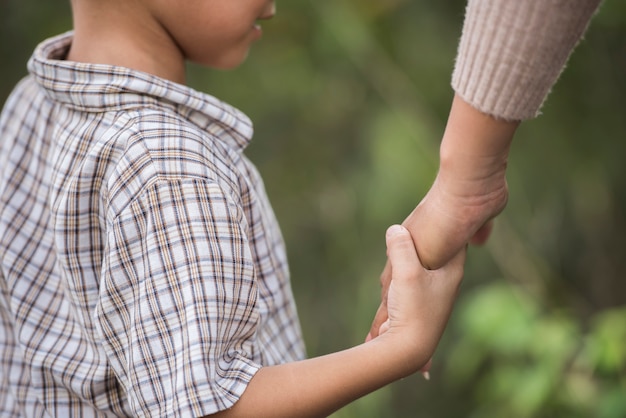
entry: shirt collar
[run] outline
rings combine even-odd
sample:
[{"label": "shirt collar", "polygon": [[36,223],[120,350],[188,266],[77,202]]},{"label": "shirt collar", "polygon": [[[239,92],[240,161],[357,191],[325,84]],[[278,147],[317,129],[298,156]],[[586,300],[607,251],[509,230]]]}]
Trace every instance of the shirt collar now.
[{"label": "shirt collar", "polygon": [[42,42],[35,50],[28,64],[29,71],[43,88],[52,100],[84,112],[97,112],[127,110],[140,107],[169,107],[203,130],[207,130],[211,126],[213,131],[216,123],[222,126],[220,137],[237,149],[244,149],[251,140],[253,132],[252,122],[244,113],[212,96],[187,87],[149,74],[118,66],[99,64],[78,63],[64,60],[71,44],[73,33],[69,32]]}]

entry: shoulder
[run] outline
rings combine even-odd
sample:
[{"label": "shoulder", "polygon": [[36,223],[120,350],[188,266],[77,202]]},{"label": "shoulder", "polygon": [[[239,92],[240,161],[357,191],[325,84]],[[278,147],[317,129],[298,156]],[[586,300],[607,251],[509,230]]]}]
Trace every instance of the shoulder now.
[{"label": "shoulder", "polygon": [[9,107],[15,103],[20,101],[27,97],[30,98],[37,97],[44,94],[38,86],[32,76],[28,75],[17,82],[15,86],[8,97],[4,106],[5,108]]},{"label": "shoulder", "polygon": [[37,141],[39,134],[47,129],[48,124],[54,105],[46,95],[44,90],[35,82],[32,76],[27,76],[18,82],[4,103],[0,117],[0,172],[7,170],[11,171],[14,166],[27,155],[31,155],[39,145]]},{"label": "shoulder", "polygon": [[[31,76],[26,76],[17,83],[4,103],[0,117],[0,125],[2,130],[12,127],[15,128],[19,125],[25,124],[34,119],[33,111],[38,111],[46,105],[48,101],[43,90],[37,84]],[[2,135],[4,139],[7,135]]]},{"label": "shoulder", "polygon": [[129,203],[133,196],[137,196],[158,182],[195,179],[202,182],[212,183],[231,194],[236,194],[238,179],[236,167],[241,158],[240,154],[231,149],[217,137],[208,133],[175,113],[160,109],[149,108],[125,112],[116,116],[105,141],[113,143],[117,150],[114,167],[108,176],[106,188],[114,206],[119,209]]}]

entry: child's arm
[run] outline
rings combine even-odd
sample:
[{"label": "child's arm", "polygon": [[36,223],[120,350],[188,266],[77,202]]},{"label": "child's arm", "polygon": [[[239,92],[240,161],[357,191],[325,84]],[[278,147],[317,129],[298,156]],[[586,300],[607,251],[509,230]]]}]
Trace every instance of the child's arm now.
[{"label": "child's arm", "polygon": [[356,347],[324,356],[293,363],[261,368],[257,373],[240,399],[231,409],[212,415],[216,417],[323,417],[364,395],[420,370],[432,356],[442,334],[452,309],[462,277],[465,252],[461,252],[447,265],[437,271],[428,271],[423,268],[418,258],[410,235],[405,228],[396,226],[389,229],[387,235],[388,255],[393,272],[388,295],[389,320],[385,324],[383,333],[377,338]]}]

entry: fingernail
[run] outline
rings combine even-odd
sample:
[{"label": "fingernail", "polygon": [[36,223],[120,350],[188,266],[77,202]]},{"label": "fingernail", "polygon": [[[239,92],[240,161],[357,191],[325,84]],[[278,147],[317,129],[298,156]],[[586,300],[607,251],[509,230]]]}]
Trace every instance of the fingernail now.
[{"label": "fingernail", "polygon": [[386,233],[388,237],[389,237],[402,233],[406,230],[403,226],[396,224],[397,225],[393,225],[388,228]]},{"label": "fingernail", "polygon": [[430,379],[430,375],[428,371],[424,371],[426,372],[422,372],[422,375],[426,381],[429,381]]}]

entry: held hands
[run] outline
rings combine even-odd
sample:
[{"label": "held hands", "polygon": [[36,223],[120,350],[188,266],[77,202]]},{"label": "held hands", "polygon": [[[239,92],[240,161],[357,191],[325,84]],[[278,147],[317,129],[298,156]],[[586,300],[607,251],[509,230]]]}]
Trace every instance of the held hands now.
[{"label": "held hands", "polygon": [[[495,119],[475,109],[458,96],[455,96],[440,149],[440,167],[436,178],[428,193],[403,224],[410,232],[421,261],[425,267],[435,269],[444,265],[469,242],[478,245],[485,243],[489,236],[493,225],[492,219],[505,208],[508,198],[508,189],[505,177],[510,146],[519,122],[509,122]],[[372,325],[368,339],[377,336],[381,325],[387,318],[387,290],[391,280],[389,262],[381,275],[382,293],[381,304]]]},{"label": "held hands", "polygon": [[468,243],[480,246],[487,241],[493,226],[493,219],[505,208],[508,198],[508,188],[504,173],[504,166],[500,173],[480,175],[476,169],[472,174],[459,174],[456,169],[448,170],[442,167],[428,193],[403,223],[412,233],[419,233],[418,237],[414,236],[415,245],[424,265],[429,268],[437,268],[442,265]]},{"label": "held hands", "polygon": [[434,353],[450,315],[462,279],[465,251],[462,251],[441,269],[430,271],[423,268],[408,230],[400,225],[389,227],[386,237],[391,278],[387,300],[389,314],[380,336],[367,343],[322,356],[260,368],[249,383],[244,393],[232,408],[220,412],[214,416],[225,417],[326,417],[343,406],[390,383],[414,373],[424,367]]},{"label": "held hands", "polygon": [[[440,173],[428,194],[405,221],[403,225],[410,231],[413,237],[413,243],[419,254],[421,263],[427,268],[438,268],[452,261],[448,261],[465,248],[468,242],[478,246],[485,243],[489,237],[493,226],[492,218],[504,208],[508,195],[506,184],[503,177],[497,192],[493,192],[481,198],[470,196],[454,195],[443,188]],[[381,325],[388,319],[388,292],[392,280],[391,261],[389,258],[380,278],[381,284],[381,302],[368,335],[368,340],[379,335]],[[464,190],[461,186],[458,190]]]},{"label": "held hands", "polygon": [[379,328],[378,333],[397,337],[411,350],[410,353],[416,353],[412,358],[421,359],[418,369],[423,367],[433,354],[444,330],[450,315],[462,280],[465,257],[465,249],[461,250],[449,263],[437,270],[426,270],[421,264],[410,234],[407,229],[399,225],[394,225],[387,230],[388,264],[387,268],[391,276],[385,301],[387,315],[385,320]]}]

